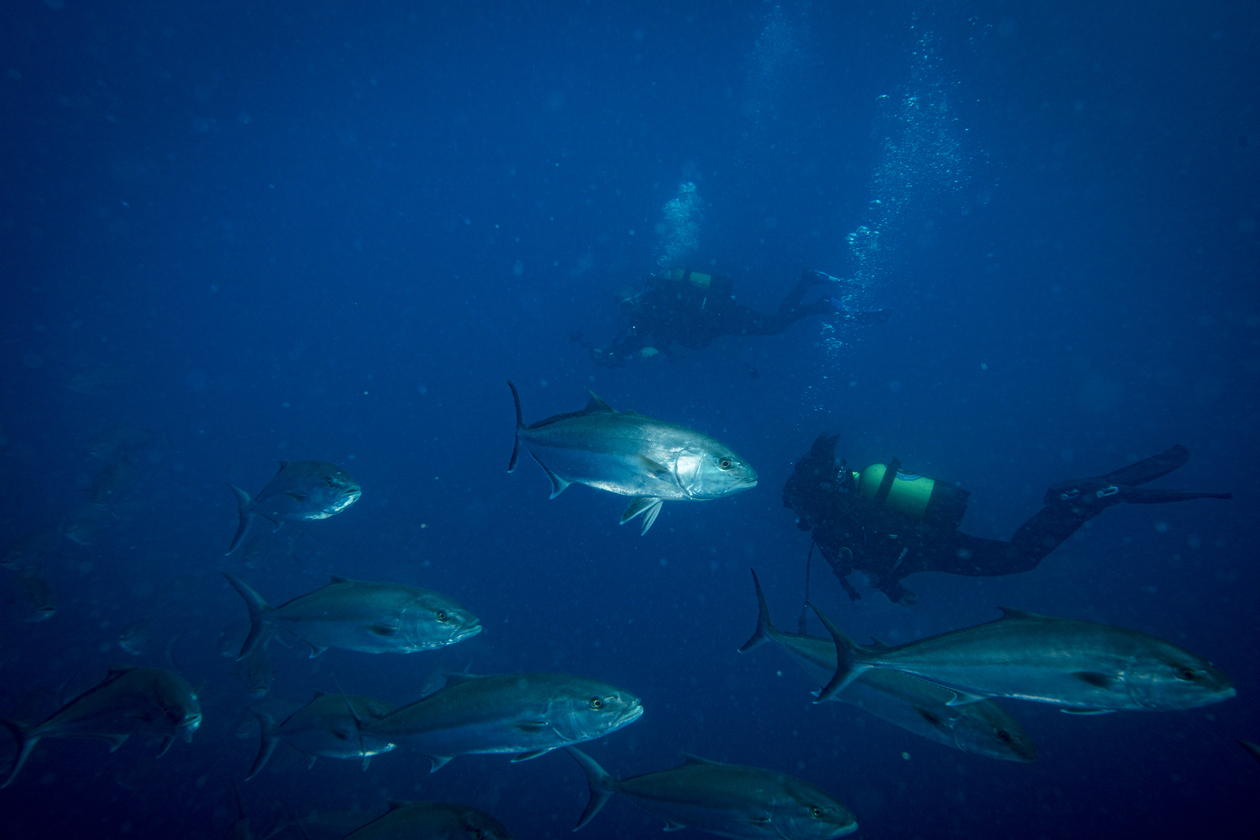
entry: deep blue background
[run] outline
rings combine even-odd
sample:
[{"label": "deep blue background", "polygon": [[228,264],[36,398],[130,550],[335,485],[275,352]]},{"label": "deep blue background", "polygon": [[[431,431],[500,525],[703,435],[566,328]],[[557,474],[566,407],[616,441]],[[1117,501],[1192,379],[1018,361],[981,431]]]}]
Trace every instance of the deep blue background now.
[{"label": "deep blue background", "polygon": [[[87,441],[119,421],[168,432],[172,442],[141,457],[139,480],[86,547],[66,541],[42,572],[57,592],[58,615],[40,625],[6,621],[0,641],[0,712],[15,707],[34,684],[83,690],[125,657],[111,641],[129,620],[152,618],[193,684],[205,679],[203,729],[156,763],[142,739],[109,756],[100,742],[44,741],[0,806],[12,836],[222,837],[235,814],[230,783],[245,774],[256,745],[230,733],[248,698],[215,637],[245,610],[218,572],[238,572],[275,603],[320,585],[326,573],[416,583],[448,593],[483,617],[484,634],[441,653],[392,658],[274,646],[276,696],[302,702],[336,676],[352,691],[406,703],[437,669],[560,670],[602,677],[643,697],[645,717],[589,750],[617,776],[665,768],[685,752],[792,772],[826,788],[856,811],[863,837],[1251,836],[1260,767],[1232,742],[1257,737],[1257,384],[1260,379],[1258,15],[1253,3],[507,3],[22,3],[0,11],[0,277],[0,537],[73,517],[97,468]],[[850,464],[891,459],[974,492],[965,528],[981,536],[1008,537],[1055,480],[1103,472],[1182,442],[1195,457],[1164,485],[1234,491],[1235,501],[1110,510],[1029,574],[985,581],[922,574],[905,582],[923,598],[909,611],[873,592],[851,605],[830,576],[816,569],[813,597],[855,636],[902,640],[994,618],[998,604],[1125,625],[1170,638],[1212,659],[1236,680],[1239,697],[1200,711],[1072,718],[1040,705],[1009,703],[1041,749],[1035,765],[1011,766],[943,749],[840,704],[812,707],[805,678],[776,651],[735,654],[756,623],[749,565],[758,568],[778,622],[794,628],[807,543],[778,497],[793,462],[823,429],[839,431]],[[897,310],[890,324],[858,334],[806,322],[777,337],[737,341],[613,371],[595,368],[566,334],[612,337],[616,291],[654,272],[671,229],[662,209],[690,181],[704,202],[691,264],[734,276],[741,301],[772,311],[804,265],[865,278],[872,302]],[[548,503],[546,478],[531,463],[506,476],[513,424],[506,377],[518,382],[528,421],[581,406],[588,386],[614,405],[697,427],[730,444],[760,471],[755,491],[704,505],[669,504],[647,537],[615,523],[623,501],[579,487]],[[566,837],[586,801],[585,780],[564,754],[514,766],[501,756],[461,757],[436,775],[405,746],[362,772],[352,763],[279,760],[241,790],[256,829],[279,811],[382,806],[386,798],[458,800],[493,812],[520,837]],[[357,506],[312,528],[298,547],[305,573],[282,556],[252,570],[223,555],[236,519],[227,481],[260,490],[280,459],[325,459],[349,468],[365,488]],[[586,831],[593,836],[656,837],[660,821],[619,800]],[[129,383],[96,395],[67,389],[70,376],[102,364],[132,371]],[[881,230],[862,264],[845,238],[861,224]]]}]

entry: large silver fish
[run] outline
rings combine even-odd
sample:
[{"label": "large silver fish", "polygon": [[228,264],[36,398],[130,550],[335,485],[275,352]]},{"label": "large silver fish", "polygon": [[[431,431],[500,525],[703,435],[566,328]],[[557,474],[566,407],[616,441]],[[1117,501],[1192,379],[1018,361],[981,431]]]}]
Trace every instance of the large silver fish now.
[{"label": "large silver fish", "polygon": [[354,695],[317,693],[313,700],[277,725],[272,717],[265,713],[255,713],[260,727],[260,750],[246,779],[251,779],[259,773],[282,741],[307,757],[309,768],[319,756],[340,759],[361,759],[366,770],[369,757],[393,750],[396,744],[368,734],[360,735],[358,728],[359,722],[375,722],[396,709],[392,704],[370,698]]},{"label": "large silver fish", "polygon": [[99,738],[109,742],[111,752],[119,748],[131,734],[152,734],[162,739],[159,757],[166,752],[177,735],[189,741],[203,719],[197,695],[181,676],[166,669],[147,667],[111,668],[104,681],[65,704],[56,712],[38,725],[25,728],[5,719],[0,721],[18,740],[18,756],[2,788],[12,783],[38,741],[45,737],[76,738]]},{"label": "large silver fish", "polygon": [[527,673],[480,676],[449,674],[445,688],[362,727],[362,733],[390,740],[407,738],[412,746],[431,758],[433,772],[458,755],[514,753],[513,762],[529,760],[557,748],[601,737],[636,721],[644,711],[638,697],[602,681],[563,674]]},{"label": "large silver fish", "polygon": [[587,774],[591,798],[574,831],[583,828],[616,792],[666,821],[665,831],[694,828],[726,837],[789,840],[824,840],[848,835],[859,828],[853,814],[835,798],[815,786],[790,775],[752,767],[720,763],[689,755],[681,767],[617,780],[581,751],[570,746],[567,750]]},{"label": "large silver fish", "polygon": [[459,804],[438,802],[390,802],[388,812],[347,836],[344,840],[400,840],[404,838],[432,838],[436,840],[512,840],[512,835],[497,819],[479,810]]},{"label": "large silver fish", "polygon": [[[1030,762],[1036,759],[1036,748],[1030,736],[1006,710],[990,699],[953,707],[948,703],[956,698],[955,691],[908,674],[894,671],[870,670],[831,699],[849,703],[910,732],[967,753],[1006,761]],[[773,625],[761,587],[754,571],[753,576],[759,603],[758,629],[740,651],[747,652],[771,640],[780,646],[822,687],[829,682],[836,670],[836,647],[832,639],[783,632]]]},{"label": "large silver fish", "polygon": [[508,471],[516,469],[522,441],[551,480],[553,499],[573,482],[633,498],[621,516],[622,524],[642,514],[642,534],[652,526],[664,501],[717,499],[757,485],[757,473],[728,447],[695,430],[628,411],[618,412],[592,393],[587,406],[580,411],[558,415],[525,426],[517,388],[509,381],[515,405],[517,422],[516,437]]},{"label": "large silver fish", "polygon": [[1226,700],[1237,693],[1228,677],[1209,662],[1182,647],[1139,631],[1086,621],[1048,617],[1021,610],[1002,608],[1005,616],[995,621],[895,647],[869,650],[857,646],[822,613],[814,608],[836,642],[838,666],[835,674],[818,699],[828,700],[870,669],[887,669],[915,675],[955,690],[951,705],[966,704],[985,697],[1003,696],[1056,705],[1067,713],[1096,714],[1122,710],[1162,710],[1194,708]]},{"label": "large silver fish", "polygon": [[370,653],[411,653],[444,647],[479,633],[482,625],[477,617],[445,595],[418,587],[401,584],[356,581],[334,576],[327,586],[293,599],[278,607],[271,607],[248,585],[228,573],[222,574],[244,599],[249,611],[250,629],[237,657],[238,661],[245,658],[260,644],[266,644],[280,626],[308,644],[313,658],[331,647]]},{"label": "large silver fish", "polygon": [[12,543],[0,559],[0,569],[22,572],[37,569],[46,555],[52,555],[56,553],[62,537],[62,529],[58,526],[46,526],[46,527],[26,533]]},{"label": "large silver fish", "polygon": [[277,529],[285,521],[304,521],[324,519],[343,511],[361,497],[361,487],[346,471],[334,465],[319,461],[281,461],[279,471],[255,499],[235,485],[227,484],[237,497],[239,520],[238,528],[226,554],[230,555],[240,544],[254,518],[261,515],[274,523]]}]

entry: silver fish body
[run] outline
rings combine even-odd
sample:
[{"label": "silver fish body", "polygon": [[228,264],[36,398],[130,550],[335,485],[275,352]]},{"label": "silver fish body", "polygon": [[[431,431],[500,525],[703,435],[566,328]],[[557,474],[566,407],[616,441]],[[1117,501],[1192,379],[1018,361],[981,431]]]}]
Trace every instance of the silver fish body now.
[{"label": "silver fish body", "polygon": [[482,625],[477,617],[445,595],[419,587],[400,584],[356,581],[334,576],[330,584],[272,608],[247,584],[227,573],[223,575],[245,601],[250,614],[250,631],[236,659],[245,659],[258,645],[267,643],[278,627],[282,627],[307,643],[312,649],[312,657],[331,647],[370,653],[409,653],[440,648],[479,633]]},{"label": "silver fish body", "polygon": [[[984,700],[962,705],[949,705],[957,696],[955,691],[912,675],[895,671],[869,670],[832,698],[856,706],[873,715],[915,734],[967,753],[1007,761],[1030,762],[1036,759],[1036,747],[1026,730],[1004,709],[992,700]],[[836,670],[836,649],[834,640],[783,632],[773,625],[761,587],[754,571],[753,576],[759,603],[758,629],[740,651],[747,652],[769,641],[779,644],[821,688],[830,681]]]},{"label": "silver fish body", "polygon": [[262,770],[281,741],[307,756],[311,764],[317,756],[344,760],[351,759],[363,760],[365,768],[370,757],[394,750],[395,743],[367,734],[360,734],[359,725],[376,721],[395,710],[393,705],[364,696],[317,693],[313,700],[277,725],[272,717],[264,713],[256,714],[260,728],[260,750],[246,779],[251,779]]},{"label": "silver fish body", "polygon": [[471,807],[452,803],[434,802],[390,802],[390,811],[347,836],[344,840],[411,840],[415,838],[432,838],[436,840],[512,840],[512,836],[503,824],[490,815]]},{"label": "silver fish body", "polygon": [[255,698],[262,698],[269,692],[273,678],[273,670],[268,652],[265,645],[258,645],[242,661],[242,669],[241,673],[246,682],[250,695]]},{"label": "silver fish body", "polygon": [[20,537],[11,544],[0,559],[0,569],[22,572],[30,571],[38,568],[45,557],[56,553],[62,537],[62,531],[56,526],[49,526],[28,532]]},{"label": "silver fish body", "polygon": [[431,758],[434,772],[456,755],[514,753],[513,762],[531,759],[557,748],[602,737],[637,720],[644,710],[638,697],[602,681],[563,674],[525,673],[482,676],[448,674],[446,687],[362,728],[362,732],[391,740],[406,738],[412,746]]},{"label": "silver fish body", "polygon": [[279,471],[257,496],[252,498],[243,490],[231,484],[227,485],[237,497],[239,521],[237,530],[226,554],[231,554],[240,544],[254,518],[261,516],[273,522],[277,528],[285,521],[305,521],[325,519],[346,509],[361,497],[361,487],[346,471],[332,464],[319,461],[281,461]]},{"label": "silver fish body", "polygon": [[202,721],[201,707],[193,690],[181,676],[166,669],[146,667],[112,668],[104,681],[67,703],[40,724],[30,727],[21,727],[9,721],[1,721],[18,739],[19,754],[2,788],[11,784],[36,744],[42,737],[79,738],[97,738],[109,741],[112,753],[132,734],[148,734],[160,737],[163,742],[159,755],[163,754],[177,736],[190,740]]},{"label": "silver fish body", "polygon": [[869,669],[886,669],[912,674],[955,690],[954,706],[985,697],[1009,697],[1056,705],[1071,713],[1103,713],[1108,711],[1188,709],[1223,701],[1237,694],[1228,677],[1206,660],[1171,642],[1135,630],[1079,620],[1055,618],[1003,607],[1002,619],[895,647],[876,650],[860,649],[819,611],[815,610],[835,639],[838,654],[836,674],[819,698],[828,699]]},{"label": "silver fish body", "polygon": [[720,763],[688,755],[683,766],[617,781],[581,751],[571,747],[567,750],[586,772],[591,798],[574,831],[584,827],[616,792],[666,821],[666,832],[691,827],[725,837],[776,840],[822,840],[844,836],[858,830],[854,814],[831,795],[809,783],[789,775],[753,767]]},{"label": "silver fish body", "polygon": [[754,487],[757,483],[757,473],[729,448],[709,436],[683,426],[650,418],[630,411],[618,412],[593,394],[583,410],[559,415],[526,426],[523,419],[518,392],[509,380],[516,408],[517,432],[508,472],[515,471],[522,442],[551,480],[553,499],[573,482],[633,498],[620,518],[622,524],[642,514],[642,534],[652,526],[664,501],[711,500]]},{"label": "silver fish body", "polygon": [[20,575],[18,581],[22,594],[22,621],[29,623],[41,622],[54,616],[56,612],[55,598],[50,585],[41,577],[32,573]]}]

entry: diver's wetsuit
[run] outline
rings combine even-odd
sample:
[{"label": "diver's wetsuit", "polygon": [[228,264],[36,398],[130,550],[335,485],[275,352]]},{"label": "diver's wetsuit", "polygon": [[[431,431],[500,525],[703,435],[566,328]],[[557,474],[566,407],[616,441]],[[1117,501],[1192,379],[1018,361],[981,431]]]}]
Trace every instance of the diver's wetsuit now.
[{"label": "diver's wetsuit", "polygon": [[[966,506],[966,492],[953,488],[953,505],[917,520],[859,492],[846,465],[836,465],[834,451],[838,437],[824,434],[817,438],[810,452],[800,460],[784,489],[784,505],[796,511],[800,530],[812,530],[815,542],[852,600],[860,596],[846,577],[855,569],[867,573],[872,584],[893,600],[910,606],[918,597],[902,586],[899,580],[916,572],[933,571],[976,576],[996,576],[1031,570],[1047,555],[1103,509],[1119,502],[1138,503],[1174,502],[1198,498],[1231,498],[1231,494],[1142,488],[1138,486],[1174,471],[1188,461],[1189,453],[1183,445],[1103,476],[1059,483],[1047,491],[1042,509],[1019,528],[1010,541],[979,538],[956,530]],[[894,460],[887,472],[894,475],[898,464]]]},{"label": "diver's wetsuit", "polygon": [[[584,341],[578,332],[569,337],[589,348],[597,364],[604,366],[621,366],[648,348],[670,355],[670,344],[697,350],[709,346],[714,339],[724,336],[780,334],[793,323],[811,316],[837,312],[838,303],[826,297],[804,306],[803,299],[810,289],[836,279],[809,269],[803,271],[797,283],[772,315],[763,314],[736,302],[733,293],[734,281],[726,277],[704,274],[687,269],[652,278],[642,292],[630,302],[617,336],[607,348],[596,348]],[[888,319],[889,311],[849,312],[840,304],[839,309],[846,317],[866,323],[876,323]]]}]

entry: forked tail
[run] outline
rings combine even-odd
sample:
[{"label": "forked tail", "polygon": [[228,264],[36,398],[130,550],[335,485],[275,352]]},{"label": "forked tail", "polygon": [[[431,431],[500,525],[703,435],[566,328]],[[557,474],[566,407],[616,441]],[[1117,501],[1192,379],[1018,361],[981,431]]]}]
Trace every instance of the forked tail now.
[{"label": "forked tail", "polygon": [[237,498],[239,519],[238,526],[228,550],[224,556],[232,554],[242,541],[254,516],[252,498],[244,490],[229,483],[227,485],[233,492]]},{"label": "forked tail", "polygon": [[744,653],[752,650],[771,640],[772,636],[776,631],[772,623],[767,604],[755,570],[751,570],[756,590],[759,611],[757,628],[754,633],[744,645],[739,648],[739,652]]},{"label": "forked tail", "polygon": [[250,630],[235,661],[243,660],[260,645],[265,645],[275,633],[277,628],[276,621],[269,616],[270,608],[262,598],[249,586],[229,573],[223,572],[223,576],[241,596],[245,602],[249,612]]},{"label": "forked tail", "polygon": [[573,830],[576,832],[582,828],[598,813],[615,791],[615,779],[596,762],[577,748],[569,746],[565,748],[586,773],[590,792],[590,799],[581,817]]},{"label": "forked tail", "polygon": [[510,379],[507,382],[511,390],[515,406],[516,418],[516,434],[514,440],[514,445],[508,469],[509,473],[513,472],[517,465],[519,457],[520,441],[520,431],[525,428],[519,395],[517,389]]}]

